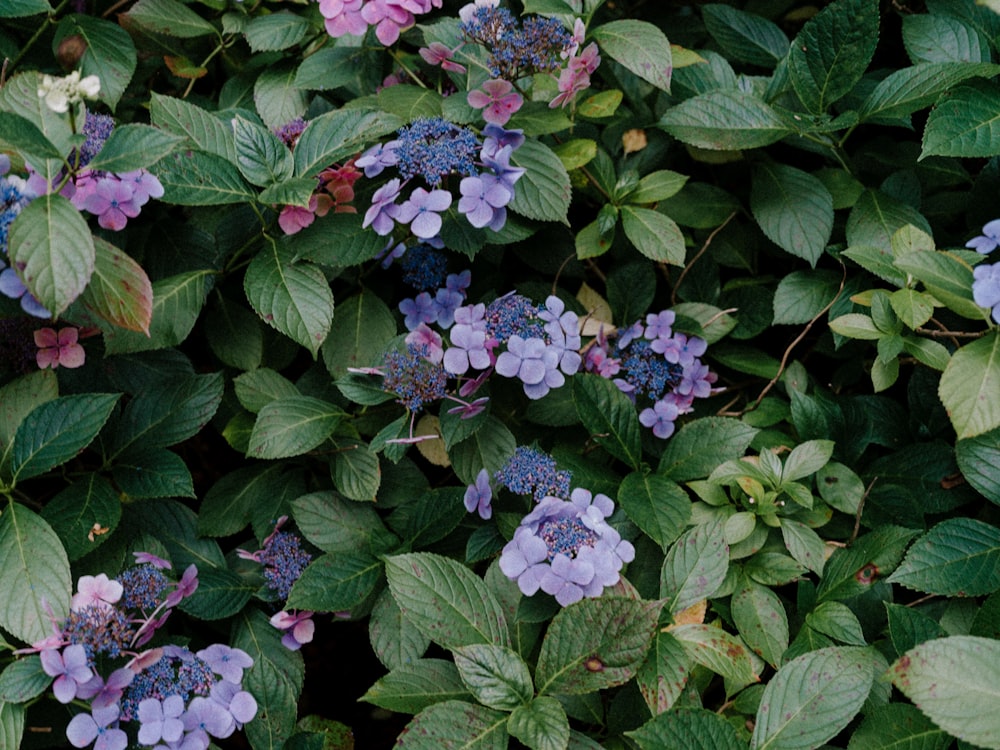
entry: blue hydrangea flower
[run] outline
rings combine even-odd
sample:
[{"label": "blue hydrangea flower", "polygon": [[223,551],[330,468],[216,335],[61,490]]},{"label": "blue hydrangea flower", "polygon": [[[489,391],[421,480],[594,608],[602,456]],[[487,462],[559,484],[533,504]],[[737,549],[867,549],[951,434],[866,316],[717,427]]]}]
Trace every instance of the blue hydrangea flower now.
[{"label": "blue hydrangea flower", "polygon": [[[302,549],[299,537],[292,532],[278,531],[269,536],[259,555],[259,561],[264,567],[263,574],[268,587],[283,599],[287,598],[293,585],[308,565],[312,558],[310,554]],[[198,651],[198,656],[208,661],[202,653]]]},{"label": "blue hydrangea flower", "polygon": [[586,597],[599,597],[605,588],[618,582],[623,564],[634,560],[635,548],[604,520],[614,511],[614,502],[604,494],[593,495],[587,490],[576,488],[568,501],[553,497],[546,497],[523,519],[512,540],[503,548],[499,563],[502,572],[516,582],[524,595],[532,596],[540,589],[554,596],[560,605],[566,606]]},{"label": "blue hydrangea flower", "polygon": [[967,248],[974,249],[981,254],[990,254],[1000,243],[1000,219],[989,221],[983,228],[983,235],[974,238],[966,243]]},{"label": "blue hydrangea flower", "polygon": [[568,471],[557,471],[555,459],[539,450],[525,446],[518,446],[513,454],[495,475],[496,482],[517,494],[532,494],[536,501],[548,495],[563,496],[568,495],[572,474]]},{"label": "blue hydrangea flower", "polygon": [[452,194],[445,190],[436,190],[428,191],[421,187],[416,187],[408,199],[401,204],[396,213],[396,221],[402,224],[409,224],[411,232],[420,239],[429,239],[435,237],[440,231],[442,224],[440,213],[446,210],[452,203]]},{"label": "blue hydrangea flower", "polygon": [[520,23],[510,10],[490,5],[478,5],[467,15],[462,24],[462,32],[467,40],[483,45],[490,53],[488,64],[492,77],[515,81],[524,75],[539,72],[552,72],[561,66],[560,54],[572,43],[571,33],[556,19],[530,16]]},{"label": "blue hydrangea flower", "polygon": [[514,196],[510,188],[494,175],[484,174],[464,178],[459,185],[461,196],[458,205],[458,212],[463,214],[472,226],[478,228],[487,227],[493,231],[499,231],[506,222],[506,206]]},{"label": "blue hydrangea flower", "polygon": [[140,723],[138,734],[138,740],[140,744],[151,746],[158,744],[161,740],[166,743],[176,743],[181,737],[184,731],[184,725],[180,718],[184,711],[185,707],[183,699],[178,695],[172,695],[161,701],[155,698],[149,698],[140,702],[138,709],[138,719]]},{"label": "blue hydrangea flower", "polygon": [[420,175],[432,188],[438,187],[443,177],[453,173],[469,176],[475,172],[474,159],[480,147],[479,139],[473,131],[453,124],[441,118],[421,118],[398,130],[398,145],[395,150],[398,160],[397,167],[404,180]]},{"label": "blue hydrangea flower", "polygon": [[99,152],[114,129],[114,121],[111,116],[92,112],[88,110],[82,131],[87,138],[79,150],[79,168],[85,167]]},{"label": "blue hydrangea flower", "polygon": [[410,345],[405,353],[397,351],[391,351],[386,354],[384,370],[384,389],[397,395],[397,402],[412,412],[423,410],[424,404],[444,398],[447,381],[447,374],[441,365],[430,362],[426,357],[426,350]]},{"label": "blue hydrangea flower", "polygon": [[182,718],[186,735],[184,741],[185,746],[190,738],[200,744],[204,742],[207,748],[209,736],[222,739],[230,736],[236,730],[235,721],[231,713],[221,704],[208,698],[199,697],[192,698]]},{"label": "blue hydrangea flower", "polygon": [[45,649],[40,654],[41,663],[44,673],[55,678],[52,688],[55,696],[58,701],[65,704],[70,702],[76,698],[79,686],[91,680],[93,674],[86,651],[82,645],[74,644],[65,647],[61,652],[55,649]]},{"label": "blue hydrangea flower", "polygon": [[1000,324],[1000,263],[986,265],[978,265],[973,269],[974,279],[972,286],[973,297],[976,304],[982,307],[991,308],[993,320]]},{"label": "blue hydrangea flower", "polygon": [[128,745],[128,737],[124,731],[112,725],[116,723],[119,717],[119,708],[116,704],[103,708],[96,708],[90,713],[80,713],[73,717],[66,728],[67,738],[74,747],[82,748],[94,743],[94,750],[124,750]]},{"label": "blue hydrangea flower", "polygon": [[401,192],[401,184],[399,178],[394,178],[378,189],[372,197],[372,204],[366,213],[362,224],[362,228],[372,227],[376,234],[383,236],[390,234],[395,226],[394,219],[399,208],[395,203]]},{"label": "blue hydrangea flower", "polygon": [[414,298],[403,299],[398,306],[404,317],[404,324],[409,331],[414,331],[422,324],[431,324],[438,320],[439,310],[434,300],[428,292],[422,292]]},{"label": "blue hydrangea flower", "polygon": [[253,660],[243,649],[233,648],[224,644],[217,643],[197,652],[196,656],[206,663],[213,671],[227,681],[237,684],[241,683],[244,669],[248,669],[253,666]]},{"label": "blue hydrangea flower", "polygon": [[446,268],[447,260],[445,254],[425,243],[420,243],[406,251],[399,263],[403,273],[402,278],[404,282],[419,292],[428,291],[439,288],[446,277]]},{"label": "blue hydrangea flower", "polygon": [[135,609],[145,611],[153,611],[161,602],[163,593],[167,586],[167,580],[161,570],[150,564],[145,564],[129,568],[118,576],[118,581],[123,585],[122,605],[128,609]]},{"label": "blue hydrangea flower", "polygon": [[399,140],[393,140],[383,144],[378,144],[365,151],[362,156],[355,160],[355,166],[364,170],[365,176],[369,178],[377,176],[387,167],[395,166],[398,162],[398,157],[396,150],[399,144]]},{"label": "blue hydrangea flower", "polygon": [[484,467],[477,475],[474,484],[468,486],[464,496],[464,504],[468,512],[477,512],[484,521],[492,517],[492,509],[491,505],[492,495],[489,473]]},{"label": "blue hydrangea flower", "polygon": [[502,344],[509,340],[511,336],[518,335],[524,338],[541,338],[544,333],[544,328],[538,316],[538,306],[525,296],[512,292],[493,301],[487,306],[484,317],[488,337]]},{"label": "blue hydrangea flower", "polygon": [[564,350],[539,338],[524,339],[514,334],[507,342],[507,350],[500,354],[495,365],[496,373],[504,377],[521,379],[525,394],[532,399],[541,399],[552,389],[564,385],[565,378],[558,368]]},{"label": "blue hydrangea flower", "polygon": [[674,423],[679,415],[679,410],[676,404],[671,400],[663,399],[655,402],[652,408],[646,408],[639,413],[639,420],[641,424],[652,429],[654,436],[665,440],[673,434],[675,427]]}]

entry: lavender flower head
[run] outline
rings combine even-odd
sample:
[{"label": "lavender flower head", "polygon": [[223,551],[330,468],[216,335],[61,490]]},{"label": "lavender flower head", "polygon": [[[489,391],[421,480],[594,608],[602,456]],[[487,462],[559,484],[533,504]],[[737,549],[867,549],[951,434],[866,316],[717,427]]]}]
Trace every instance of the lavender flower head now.
[{"label": "lavender flower head", "polygon": [[557,469],[555,459],[542,451],[526,446],[518,446],[514,453],[496,473],[495,478],[500,485],[517,494],[531,494],[537,502],[548,495],[564,496],[568,493],[572,476],[571,472]]},{"label": "lavender flower head", "polygon": [[468,486],[464,498],[464,504],[468,512],[477,512],[484,521],[492,517],[492,509],[491,505],[492,495],[489,473],[485,468],[480,470],[473,484]]},{"label": "lavender flower head", "polygon": [[578,488],[573,490],[569,501],[548,495],[523,519],[513,538],[503,549],[499,563],[502,572],[516,582],[524,595],[533,596],[539,589],[554,596],[560,605],[566,606],[586,597],[599,597],[605,588],[618,582],[623,564],[634,560],[635,548],[620,536],[605,520],[614,510],[614,501],[602,494],[592,495],[589,491]]},{"label": "lavender flower head", "polygon": [[979,254],[989,254],[1000,245],[1000,219],[994,219],[982,227],[983,235],[974,238],[966,243],[965,247],[976,250]]}]

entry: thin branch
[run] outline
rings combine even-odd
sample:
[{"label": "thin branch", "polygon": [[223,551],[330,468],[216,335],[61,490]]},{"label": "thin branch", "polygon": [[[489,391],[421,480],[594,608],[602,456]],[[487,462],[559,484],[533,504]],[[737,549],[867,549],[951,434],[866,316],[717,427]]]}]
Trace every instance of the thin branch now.
[{"label": "thin branch", "polygon": [[700,249],[688,264],[687,264],[678,277],[671,294],[671,305],[677,305],[677,290],[690,270],[693,266],[707,250],[710,245],[719,232],[726,227],[731,220],[736,216],[735,210],[715,229],[710,234]]}]

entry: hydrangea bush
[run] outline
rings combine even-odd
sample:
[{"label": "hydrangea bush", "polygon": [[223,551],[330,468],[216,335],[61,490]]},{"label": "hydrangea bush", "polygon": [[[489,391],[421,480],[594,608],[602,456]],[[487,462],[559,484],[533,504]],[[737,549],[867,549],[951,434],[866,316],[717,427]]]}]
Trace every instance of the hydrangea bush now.
[{"label": "hydrangea bush", "polygon": [[52,747],[172,750],[314,748],[665,748],[1000,748],[1000,287],[998,13],[995,2],[706,4],[583,0],[3,0],[0,10],[0,750]]}]

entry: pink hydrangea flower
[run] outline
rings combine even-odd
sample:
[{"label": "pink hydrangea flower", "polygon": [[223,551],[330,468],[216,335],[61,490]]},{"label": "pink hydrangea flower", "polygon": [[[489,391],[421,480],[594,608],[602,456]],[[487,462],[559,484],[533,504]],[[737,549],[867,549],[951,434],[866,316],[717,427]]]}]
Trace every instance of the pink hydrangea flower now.
[{"label": "pink hydrangea flower", "polygon": [[443,70],[453,72],[462,73],[466,72],[466,68],[452,59],[455,51],[440,42],[432,42],[428,47],[419,49],[419,53],[426,62],[431,65],[440,65]]},{"label": "pink hydrangea flower", "polygon": [[311,225],[318,212],[318,197],[314,194],[310,199],[308,208],[288,205],[284,206],[279,214],[278,223],[286,235],[292,235]]},{"label": "pink hydrangea flower", "polygon": [[467,99],[470,106],[477,109],[483,109],[483,117],[487,122],[502,126],[507,123],[511,116],[520,109],[523,103],[522,95],[512,91],[514,85],[509,81],[502,79],[496,79],[484,82],[481,88],[468,92]]},{"label": "pink hydrangea flower", "polygon": [[68,327],[60,329],[57,333],[53,328],[44,328],[34,331],[33,335],[35,344],[38,348],[36,355],[36,363],[40,369],[50,368],[55,369],[61,366],[72,369],[82,366],[85,361],[85,351],[81,345],[77,343],[79,333],[77,328]]},{"label": "pink hydrangea flower", "polygon": [[98,180],[91,193],[86,198],[83,204],[84,209],[93,214],[98,216],[98,223],[102,228],[119,231],[125,227],[129,218],[134,218],[140,214],[140,205],[135,202],[134,181],[123,182],[115,176],[107,176]]},{"label": "pink hydrangea flower", "polygon": [[73,596],[71,602],[72,611],[79,611],[89,606],[109,607],[119,601],[123,593],[123,585],[117,581],[110,578],[102,572],[96,576],[85,575],[80,577],[78,584],[78,593]]},{"label": "pink hydrangea flower", "polygon": [[313,611],[304,611],[296,613],[281,611],[270,618],[271,625],[286,632],[282,638],[282,645],[291,650],[298,650],[304,644],[312,641],[314,636],[315,624],[312,619]]}]

